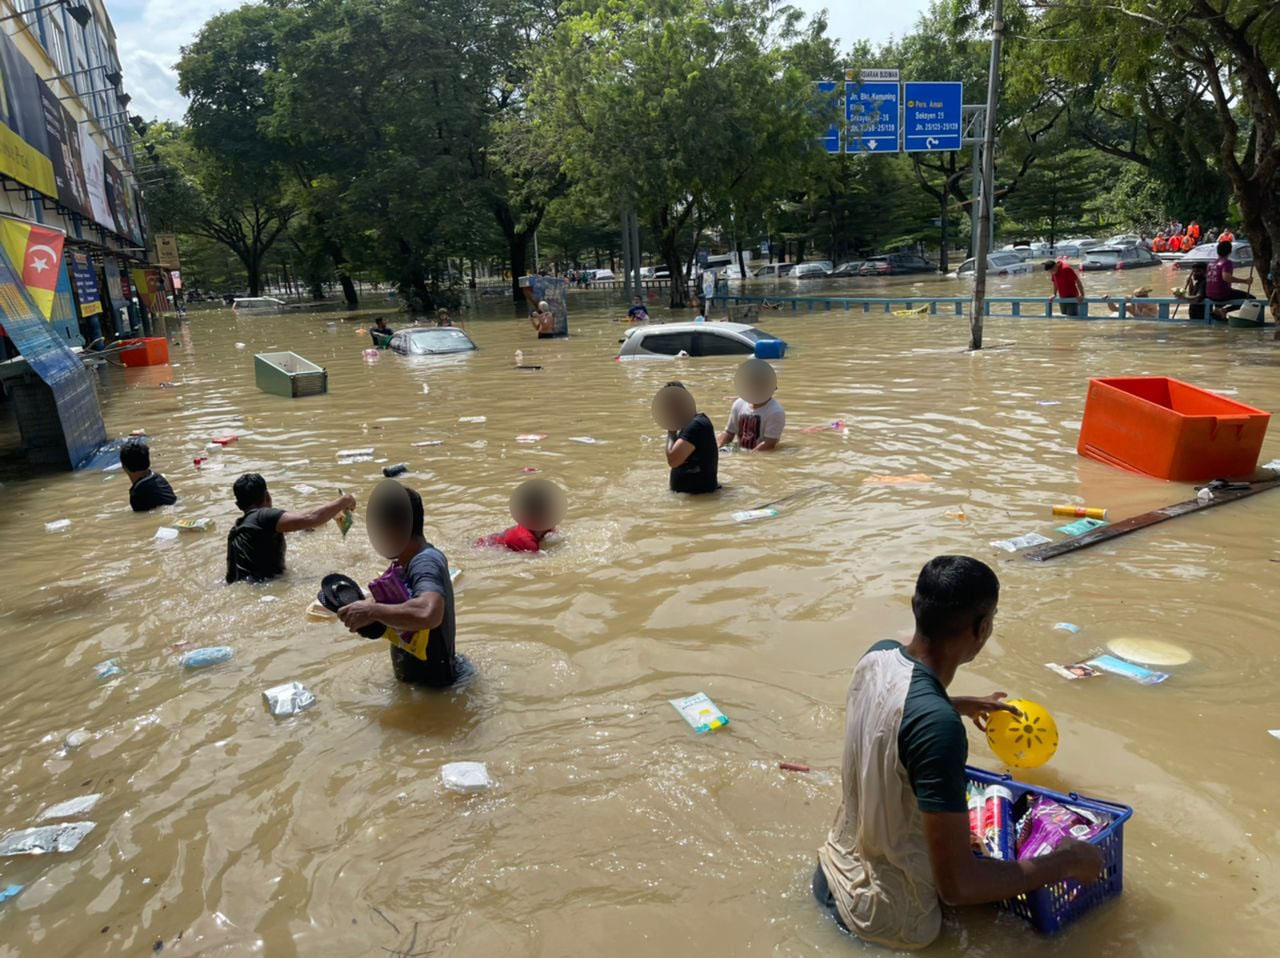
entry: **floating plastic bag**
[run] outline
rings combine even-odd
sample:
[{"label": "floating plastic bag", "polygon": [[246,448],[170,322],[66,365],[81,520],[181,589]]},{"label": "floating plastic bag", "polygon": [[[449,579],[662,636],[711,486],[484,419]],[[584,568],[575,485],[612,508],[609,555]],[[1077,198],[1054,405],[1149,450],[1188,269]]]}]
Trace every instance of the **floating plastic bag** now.
[{"label": "floating plastic bag", "polygon": [[1081,628],[1073,623],[1063,622],[1058,622],[1053,626],[1054,630],[1067,632],[1073,634],[1078,634],[1081,632]]},{"label": "floating plastic bag", "polygon": [[117,660],[113,658],[101,663],[95,667],[95,677],[99,680],[104,680],[124,673]]},{"label": "floating plastic bag", "polygon": [[547,434],[523,434],[515,437],[515,441],[518,443],[536,443],[543,439],[547,438]]},{"label": "floating plastic bag", "polygon": [[0,856],[37,855],[55,852],[63,853],[73,851],[88,833],[96,827],[96,822],[75,822],[63,824],[35,827],[9,832],[0,839]]},{"label": "floating plastic bag", "polygon": [[695,732],[703,734],[729,724],[729,718],[717,708],[705,693],[700,692],[687,698],[669,700],[670,704],[675,708]]},{"label": "floating plastic bag", "polygon": [[45,526],[47,532],[53,532],[60,531],[67,528],[71,525],[71,520],[65,518],[46,523]]},{"label": "floating plastic bag", "polygon": [[780,514],[777,509],[769,508],[763,508],[736,512],[732,514],[733,521],[740,522],[752,521],[757,519],[775,517]]},{"label": "floating plastic bag", "polygon": [[487,422],[487,416],[465,416],[459,418],[457,422],[464,423],[473,423],[477,424]]},{"label": "floating plastic bag", "polygon": [[602,444],[603,441],[597,439],[589,436],[573,436],[568,437],[569,441],[585,444]]},{"label": "floating plastic bag", "polygon": [[264,690],[263,696],[269,710],[274,717],[288,717],[306,709],[317,703],[313,693],[296,680]]},{"label": "floating plastic bag", "polygon": [[94,793],[67,800],[48,807],[38,815],[37,821],[44,821],[52,819],[69,818],[84,814],[90,811],[102,797],[102,793]]},{"label": "floating plastic bag", "polygon": [[167,541],[176,540],[180,534],[178,529],[173,527],[161,527],[157,529],[153,538],[162,541]]},{"label": "floating plastic bag", "polygon": [[455,762],[444,765],[441,770],[441,779],[446,789],[466,794],[482,792],[491,787],[492,783],[484,763],[476,762]]},{"label": "floating plastic bag", "polygon": [[1051,542],[1052,540],[1040,534],[1032,532],[1012,539],[995,541],[989,543],[993,547],[1012,553],[1031,547]]}]

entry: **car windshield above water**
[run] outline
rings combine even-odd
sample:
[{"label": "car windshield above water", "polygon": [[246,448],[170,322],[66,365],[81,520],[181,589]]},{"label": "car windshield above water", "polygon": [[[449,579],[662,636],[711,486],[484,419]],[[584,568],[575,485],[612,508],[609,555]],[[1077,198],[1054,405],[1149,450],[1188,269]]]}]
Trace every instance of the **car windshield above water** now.
[{"label": "car windshield above water", "polygon": [[408,334],[412,352],[426,354],[464,351],[473,350],[475,346],[465,332],[460,329],[451,327],[442,327],[431,329],[419,329]]}]

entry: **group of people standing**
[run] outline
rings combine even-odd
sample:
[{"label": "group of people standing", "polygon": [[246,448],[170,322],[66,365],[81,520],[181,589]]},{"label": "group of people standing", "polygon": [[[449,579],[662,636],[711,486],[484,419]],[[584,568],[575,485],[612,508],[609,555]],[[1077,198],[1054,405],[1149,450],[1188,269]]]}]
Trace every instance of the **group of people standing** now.
[{"label": "group of people standing", "polygon": [[1235,236],[1227,226],[1220,231],[1214,228],[1203,234],[1200,224],[1194,220],[1184,228],[1180,222],[1173,222],[1165,230],[1159,231],[1151,242],[1151,251],[1157,253],[1167,252],[1172,253],[1188,252],[1203,243],[1212,244],[1223,241],[1234,242]]}]

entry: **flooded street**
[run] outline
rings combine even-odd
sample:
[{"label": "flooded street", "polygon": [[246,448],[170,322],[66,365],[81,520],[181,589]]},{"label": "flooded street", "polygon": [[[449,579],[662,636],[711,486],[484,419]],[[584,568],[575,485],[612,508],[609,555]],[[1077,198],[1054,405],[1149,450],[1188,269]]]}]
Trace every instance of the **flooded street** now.
[{"label": "flooded street", "polygon": [[[928,956],[1264,956],[1280,941],[1280,753],[1275,601],[1280,583],[1280,491],[1182,519],[1046,564],[1033,563],[988,545],[1032,530],[1055,537],[1054,503],[1108,507],[1113,521],[1191,497],[1194,488],[1130,475],[1075,455],[1088,377],[1166,374],[1280,413],[1280,346],[1265,332],[1138,322],[989,318],[986,352],[967,355],[964,318],[768,312],[758,324],[790,343],[776,370],[789,425],[777,455],[723,454],[719,495],[681,498],[668,492],[662,435],[649,416],[653,392],[678,377],[720,428],[732,403],[735,358],[617,363],[619,294],[570,293],[571,339],[541,341],[494,296],[465,322],[480,352],[440,358],[362,357],[374,311],[239,318],[220,310],[172,324],[171,366],[108,370],[100,387],[109,435],[142,429],[180,504],[134,515],[120,471],[27,476],[7,458],[2,540],[10,558],[1,587],[0,831],[28,826],[48,804],[98,791],[97,827],[72,854],[0,859],[0,882],[29,886],[0,909],[0,957],[145,954],[306,956],[833,955],[862,953],[815,904],[809,888],[816,852],[837,809],[845,692],[854,663],[875,640],[910,632],[909,598],[920,565],[938,552],[969,553],[994,565],[1004,589],[993,641],[950,691],[1032,698],[1053,711],[1063,740],[1052,763],[1019,779],[1134,806],[1126,831],[1125,894],[1055,939],[1038,938],[1018,919],[978,907],[951,918]],[[466,685],[440,694],[396,683],[385,646],[304,616],[324,574],[341,570],[364,584],[386,568],[365,537],[362,508],[386,461],[410,466],[401,480],[423,494],[427,534],[457,569],[457,644],[477,669]],[[351,491],[363,506],[346,539],[333,527],[289,536],[287,577],[261,586],[224,586],[226,532],[237,516],[230,485],[245,470],[265,475],[277,506],[302,508]],[[510,525],[506,502],[529,466],[566,489],[570,506],[558,542],[538,557],[472,547],[475,539]],[[1147,687],[1113,676],[1068,683],[1043,665],[1078,661],[1117,637],[1169,638],[1193,654],[1163,685]],[[255,388],[253,354],[289,349],[329,369],[329,394],[289,401]],[[886,282],[755,285],[767,295],[968,295],[968,283],[906,277]],[[1090,295],[1178,285],[1186,277],[1163,268],[1083,277]],[[732,720],[727,728],[696,736],[666,701],[704,691]],[[444,791],[439,767],[463,760],[486,761],[497,786],[475,797]],[[272,719],[261,691],[293,679],[313,690],[319,704],[294,719]],[[192,673],[176,665],[182,649],[220,643],[236,648],[231,662]],[[989,296],[1044,295],[1046,276],[990,279]],[[739,525],[729,515],[815,486],[771,519]],[[213,519],[216,529],[160,543],[152,535],[177,517]],[[969,724],[970,764],[999,769],[985,741]],[[927,473],[927,484],[865,485],[870,475]],[[373,446],[375,461],[340,466],[338,451]],[[100,683],[94,666],[112,657],[124,674]],[[0,432],[7,453],[18,445],[7,406]],[[1280,457],[1274,422],[1260,461]],[[810,774],[779,771],[779,760],[812,765]],[[848,431],[801,432],[843,418]],[[515,349],[542,371],[514,370]],[[220,451],[205,444],[229,433],[240,439]]]}]

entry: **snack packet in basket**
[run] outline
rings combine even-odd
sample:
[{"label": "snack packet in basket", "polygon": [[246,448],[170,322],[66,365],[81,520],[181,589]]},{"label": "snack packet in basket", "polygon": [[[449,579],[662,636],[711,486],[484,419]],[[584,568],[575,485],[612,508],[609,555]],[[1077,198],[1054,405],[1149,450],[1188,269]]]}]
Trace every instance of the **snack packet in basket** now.
[{"label": "snack packet in basket", "polygon": [[1042,796],[1037,796],[1018,824],[1017,859],[1021,861],[1048,854],[1069,838],[1086,841],[1103,831],[1109,823],[1104,816],[1086,809],[1067,806]]}]

